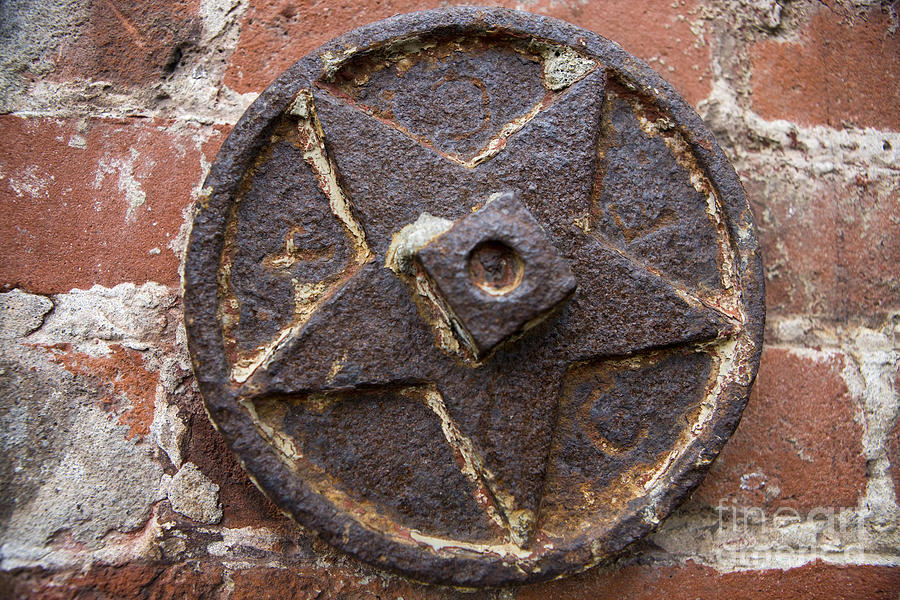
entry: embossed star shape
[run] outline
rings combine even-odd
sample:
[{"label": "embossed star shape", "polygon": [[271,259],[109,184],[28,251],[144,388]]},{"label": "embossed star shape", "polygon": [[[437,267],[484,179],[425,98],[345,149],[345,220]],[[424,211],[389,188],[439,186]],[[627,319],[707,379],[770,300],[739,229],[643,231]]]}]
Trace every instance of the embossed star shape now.
[{"label": "embossed star shape", "polygon": [[[536,519],[562,384],[572,364],[715,339],[735,333],[736,321],[575,222],[590,213],[597,165],[597,141],[606,81],[604,69],[597,68],[554,96],[477,164],[450,158],[436,144],[415,136],[395,122],[370,113],[327,86],[313,91],[299,114],[308,131],[322,131],[309,145],[323,148],[328,164],[320,170],[338,173],[324,188],[333,201],[344,199],[352,215],[346,222],[360,226],[361,260],[300,325],[286,332],[248,375],[242,391],[247,398],[295,397],[306,394],[341,394],[356,390],[396,390],[398,394],[419,393],[456,433],[456,448],[474,471],[474,483],[486,492],[512,542],[526,547]],[[444,349],[411,284],[385,265],[393,235],[425,213],[457,223],[497,191],[515,190],[558,254],[569,264],[578,289],[558,310],[519,338],[503,345],[483,362],[471,363]]]}]

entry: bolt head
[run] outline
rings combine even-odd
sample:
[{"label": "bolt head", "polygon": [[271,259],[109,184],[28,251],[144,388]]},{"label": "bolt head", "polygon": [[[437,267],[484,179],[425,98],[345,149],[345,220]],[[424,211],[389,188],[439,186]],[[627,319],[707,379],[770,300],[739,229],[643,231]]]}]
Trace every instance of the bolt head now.
[{"label": "bolt head", "polygon": [[435,295],[450,313],[459,334],[460,340],[477,359],[483,358],[504,341],[516,336],[543,318],[572,294],[576,288],[576,281],[567,261],[559,254],[539,224],[514,192],[506,192],[495,197],[484,206],[456,222],[450,229],[418,250],[415,257],[417,267],[425,276]]}]

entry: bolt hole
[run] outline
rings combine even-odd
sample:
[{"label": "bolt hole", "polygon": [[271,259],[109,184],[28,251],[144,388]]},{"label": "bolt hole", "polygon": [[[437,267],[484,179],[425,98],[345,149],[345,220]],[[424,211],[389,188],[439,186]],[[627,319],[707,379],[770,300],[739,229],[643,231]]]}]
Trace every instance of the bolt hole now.
[{"label": "bolt hole", "polygon": [[470,279],[480,289],[492,295],[499,296],[508,294],[518,287],[523,279],[524,271],[524,263],[514,249],[502,242],[492,240],[478,243],[469,255],[468,266]]},{"label": "bolt hole", "polygon": [[892,146],[889,141],[885,140],[883,142],[883,149],[884,151],[888,151],[892,150]]}]

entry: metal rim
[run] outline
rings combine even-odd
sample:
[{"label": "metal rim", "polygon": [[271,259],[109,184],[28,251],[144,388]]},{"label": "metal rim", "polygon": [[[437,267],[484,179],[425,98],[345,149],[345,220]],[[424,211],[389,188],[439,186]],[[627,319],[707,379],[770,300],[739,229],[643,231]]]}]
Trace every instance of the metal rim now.
[{"label": "metal rim", "polygon": [[238,390],[231,383],[216,308],[220,299],[216,271],[185,267],[184,296],[188,342],[196,377],[211,419],[261,491],[301,523],[319,532],[325,541],[372,564],[392,568],[418,580],[464,586],[492,586],[549,579],[585,569],[621,551],[627,545],[650,532],[699,484],[711,463],[737,425],[758,367],[764,324],[764,296],[762,266],[749,207],[736,172],[692,108],[648,66],[603,37],[555,19],[505,9],[451,8],[397,16],[359,29],[335,39],[297,62],[269,86],[245,113],[223,145],[213,165],[196,208],[186,256],[186,265],[220,264],[226,220],[240,179],[269,134],[268,125],[285,110],[303,84],[323,75],[322,56],[375,47],[397,37],[439,30],[459,34],[495,29],[576,47],[600,59],[607,69],[640,88],[653,91],[655,104],[678,124],[698,162],[712,182],[723,204],[727,226],[735,251],[745,323],[736,340],[741,371],[723,385],[713,414],[705,427],[668,469],[667,484],[657,497],[638,504],[617,526],[598,537],[590,533],[567,541],[542,555],[527,573],[499,555],[472,555],[431,552],[384,537],[346,519],[337,509],[291,475],[272,450],[260,445],[252,420],[237,405]]}]

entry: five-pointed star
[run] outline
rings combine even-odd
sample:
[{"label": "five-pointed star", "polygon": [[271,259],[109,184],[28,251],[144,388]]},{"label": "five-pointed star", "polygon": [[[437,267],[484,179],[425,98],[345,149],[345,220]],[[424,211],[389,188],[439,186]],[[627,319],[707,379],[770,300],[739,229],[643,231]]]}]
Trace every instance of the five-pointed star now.
[{"label": "five-pointed star", "polygon": [[[315,91],[315,106],[328,149],[373,256],[308,319],[246,383],[247,394],[284,395],[378,387],[400,389],[411,386],[434,386],[441,396],[451,419],[480,455],[488,486],[496,496],[513,498],[513,509],[534,515],[538,507],[561,386],[570,364],[716,338],[728,333],[734,324],[722,313],[707,306],[575,225],[574,218],[590,212],[606,72],[598,68],[576,83],[508,140],[505,148],[494,157],[472,168],[456,163],[323,89]],[[419,312],[410,287],[384,264],[391,236],[425,212],[456,221],[494,192],[516,189],[563,257],[568,259],[579,284],[575,295],[551,318],[504,348],[476,368],[439,349],[434,331]]]}]

